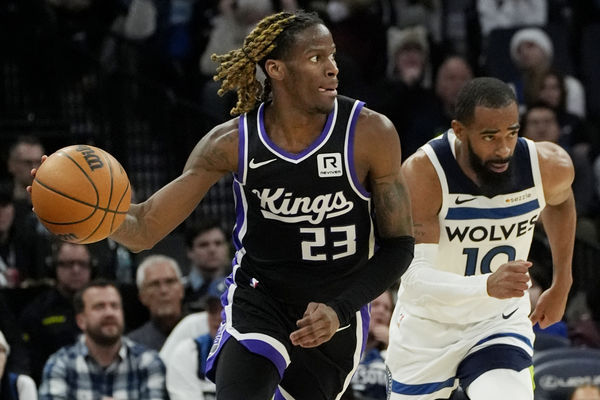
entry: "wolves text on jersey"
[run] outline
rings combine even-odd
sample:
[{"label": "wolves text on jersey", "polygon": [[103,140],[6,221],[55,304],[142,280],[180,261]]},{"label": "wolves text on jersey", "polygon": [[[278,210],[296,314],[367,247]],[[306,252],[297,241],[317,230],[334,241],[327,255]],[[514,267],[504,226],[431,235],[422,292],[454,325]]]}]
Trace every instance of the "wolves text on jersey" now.
[{"label": "wolves text on jersey", "polygon": [[500,224],[494,224],[470,226],[456,227],[445,226],[446,233],[450,242],[456,239],[460,242],[464,242],[466,238],[472,242],[495,241],[507,240],[512,237],[516,238],[522,236],[535,227],[539,214],[537,214],[527,220],[524,220],[506,225]]},{"label": "wolves text on jersey", "polygon": [[255,189],[251,191],[260,199],[261,212],[264,218],[276,220],[288,223],[294,223],[306,221],[312,224],[318,224],[324,220],[345,214],[352,210],[354,206],[353,202],[347,200],[343,192],[339,191],[334,193],[322,194],[315,197],[293,197],[293,192],[287,192],[282,188],[272,189],[266,188],[261,190]]}]

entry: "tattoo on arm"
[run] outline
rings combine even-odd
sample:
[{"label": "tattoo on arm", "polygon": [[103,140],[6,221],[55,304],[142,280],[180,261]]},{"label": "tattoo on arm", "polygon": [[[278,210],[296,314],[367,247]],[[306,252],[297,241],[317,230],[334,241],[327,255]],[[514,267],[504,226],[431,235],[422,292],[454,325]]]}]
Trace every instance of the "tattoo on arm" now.
[{"label": "tattoo on arm", "polygon": [[385,182],[379,183],[375,186],[378,188],[375,198],[375,209],[379,226],[380,234],[385,237],[392,237],[404,235],[412,235],[412,221],[409,195],[406,187],[403,182],[397,180],[391,183]]},{"label": "tattoo on arm", "polygon": [[423,239],[424,236],[425,238],[426,233],[424,229],[425,228],[423,224],[419,223],[415,223],[414,225],[413,223],[414,235],[414,236],[417,242],[418,242]]},{"label": "tattoo on arm", "polygon": [[223,135],[217,138],[207,138],[207,142],[201,143],[194,151],[195,154],[192,155],[186,166],[186,170],[190,169],[193,165],[199,166],[209,171],[233,171],[232,161],[229,152],[237,142],[237,136],[233,135]]}]

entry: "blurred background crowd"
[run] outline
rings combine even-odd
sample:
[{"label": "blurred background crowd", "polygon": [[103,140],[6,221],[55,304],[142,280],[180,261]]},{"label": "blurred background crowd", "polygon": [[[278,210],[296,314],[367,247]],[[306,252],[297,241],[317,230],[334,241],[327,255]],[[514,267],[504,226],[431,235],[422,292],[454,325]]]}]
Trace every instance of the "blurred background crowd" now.
[{"label": "blurred background crowd", "polygon": [[[44,365],[53,352],[76,341],[81,329],[76,322],[72,296],[91,280],[102,277],[116,282],[123,300],[124,334],[159,352],[169,374],[169,355],[190,352],[176,348],[184,343],[198,354],[190,368],[201,368],[201,357],[219,315],[218,285],[231,269],[230,231],[235,220],[230,176],[217,183],[188,220],[150,251],[134,254],[109,239],[87,246],[57,243],[35,219],[25,187],[31,183],[30,169],[38,165],[41,157],[69,144],[86,143],[101,147],[115,156],[128,172],[134,192],[134,202],[143,200],[179,174],[194,144],[215,125],[230,118],[229,111],[235,104],[235,94],[217,95],[218,84],[211,79],[216,67],[209,57],[238,47],[257,21],[274,11],[302,9],[317,11],[331,30],[336,44],[341,94],[366,101],[367,106],[388,116],[399,132],[404,159],[430,139],[449,129],[457,93],[465,82],[476,76],[495,76],[513,86],[521,109],[521,136],[560,143],[572,156],[576,170],[574,189],[578,215],[576,244],[573,265],[574,282],[563,322],[539,333],[539,346],[600,348],[600,239],[600,73],[600,1],[596,0],[260,0],[0,0],[0,324],[1,337],[10,349],[4,372],[31,377],[39,386]],[[369,348],[346,397],[361,399],[385,399],[385,373],[382,360],[387,341],[386,331],[395,297],[393,290],[374,302]],[[550,285],[552,264],[544,232],[540,227],[534,239],[531,298]],[[173,329],[190,317],[194,317],[173,337]],[[211,386],[196,386],[210,399]]]}]

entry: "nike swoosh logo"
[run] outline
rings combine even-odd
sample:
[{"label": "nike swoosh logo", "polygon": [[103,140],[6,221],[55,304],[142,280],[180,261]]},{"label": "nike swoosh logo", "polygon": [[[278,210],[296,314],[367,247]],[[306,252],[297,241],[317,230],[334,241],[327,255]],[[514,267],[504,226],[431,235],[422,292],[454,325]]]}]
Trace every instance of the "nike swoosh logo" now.
[{"label": "nike swoosh logo", "polygon": [[476,199],[475,197],[471,198],[468,198],[464,199],[456,198],[455,200],[455,204],[459,205],[464,203],[472,201]]},{"label": "nike swoosh logo", "polygon": [[517,308],[508,314],[504,315],[506,314],[502,313],[502,317],[503,319],[507,319],[511,317],[518,309],[518,306]]},{"label": "nike swoosh logo", "polygon": [[250,160],[249,166],[251,169],[255,169],[268,164],[277,160],[276,158],[274,159],[270,159],[265,161],[259,162],[255,162],[254,158]]}]

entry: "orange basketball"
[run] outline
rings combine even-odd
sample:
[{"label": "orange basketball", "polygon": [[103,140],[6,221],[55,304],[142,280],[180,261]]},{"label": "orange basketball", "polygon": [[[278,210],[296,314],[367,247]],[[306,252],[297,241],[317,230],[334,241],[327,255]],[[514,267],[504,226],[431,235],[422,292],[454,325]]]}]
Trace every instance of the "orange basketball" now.
[{"label": "orange basketball", "polygon": [[121,225],[129,208],[131,197],[130,183],[125,171],[118,161],[107,152],[99,148],[87,145],[73,145],[61,149],[50,155],[39,168],[33,181],[31,194],[34,211],[44,226],[51,232],[63,240],[75,243],[90,243],[99,241],[107,237]]}]

